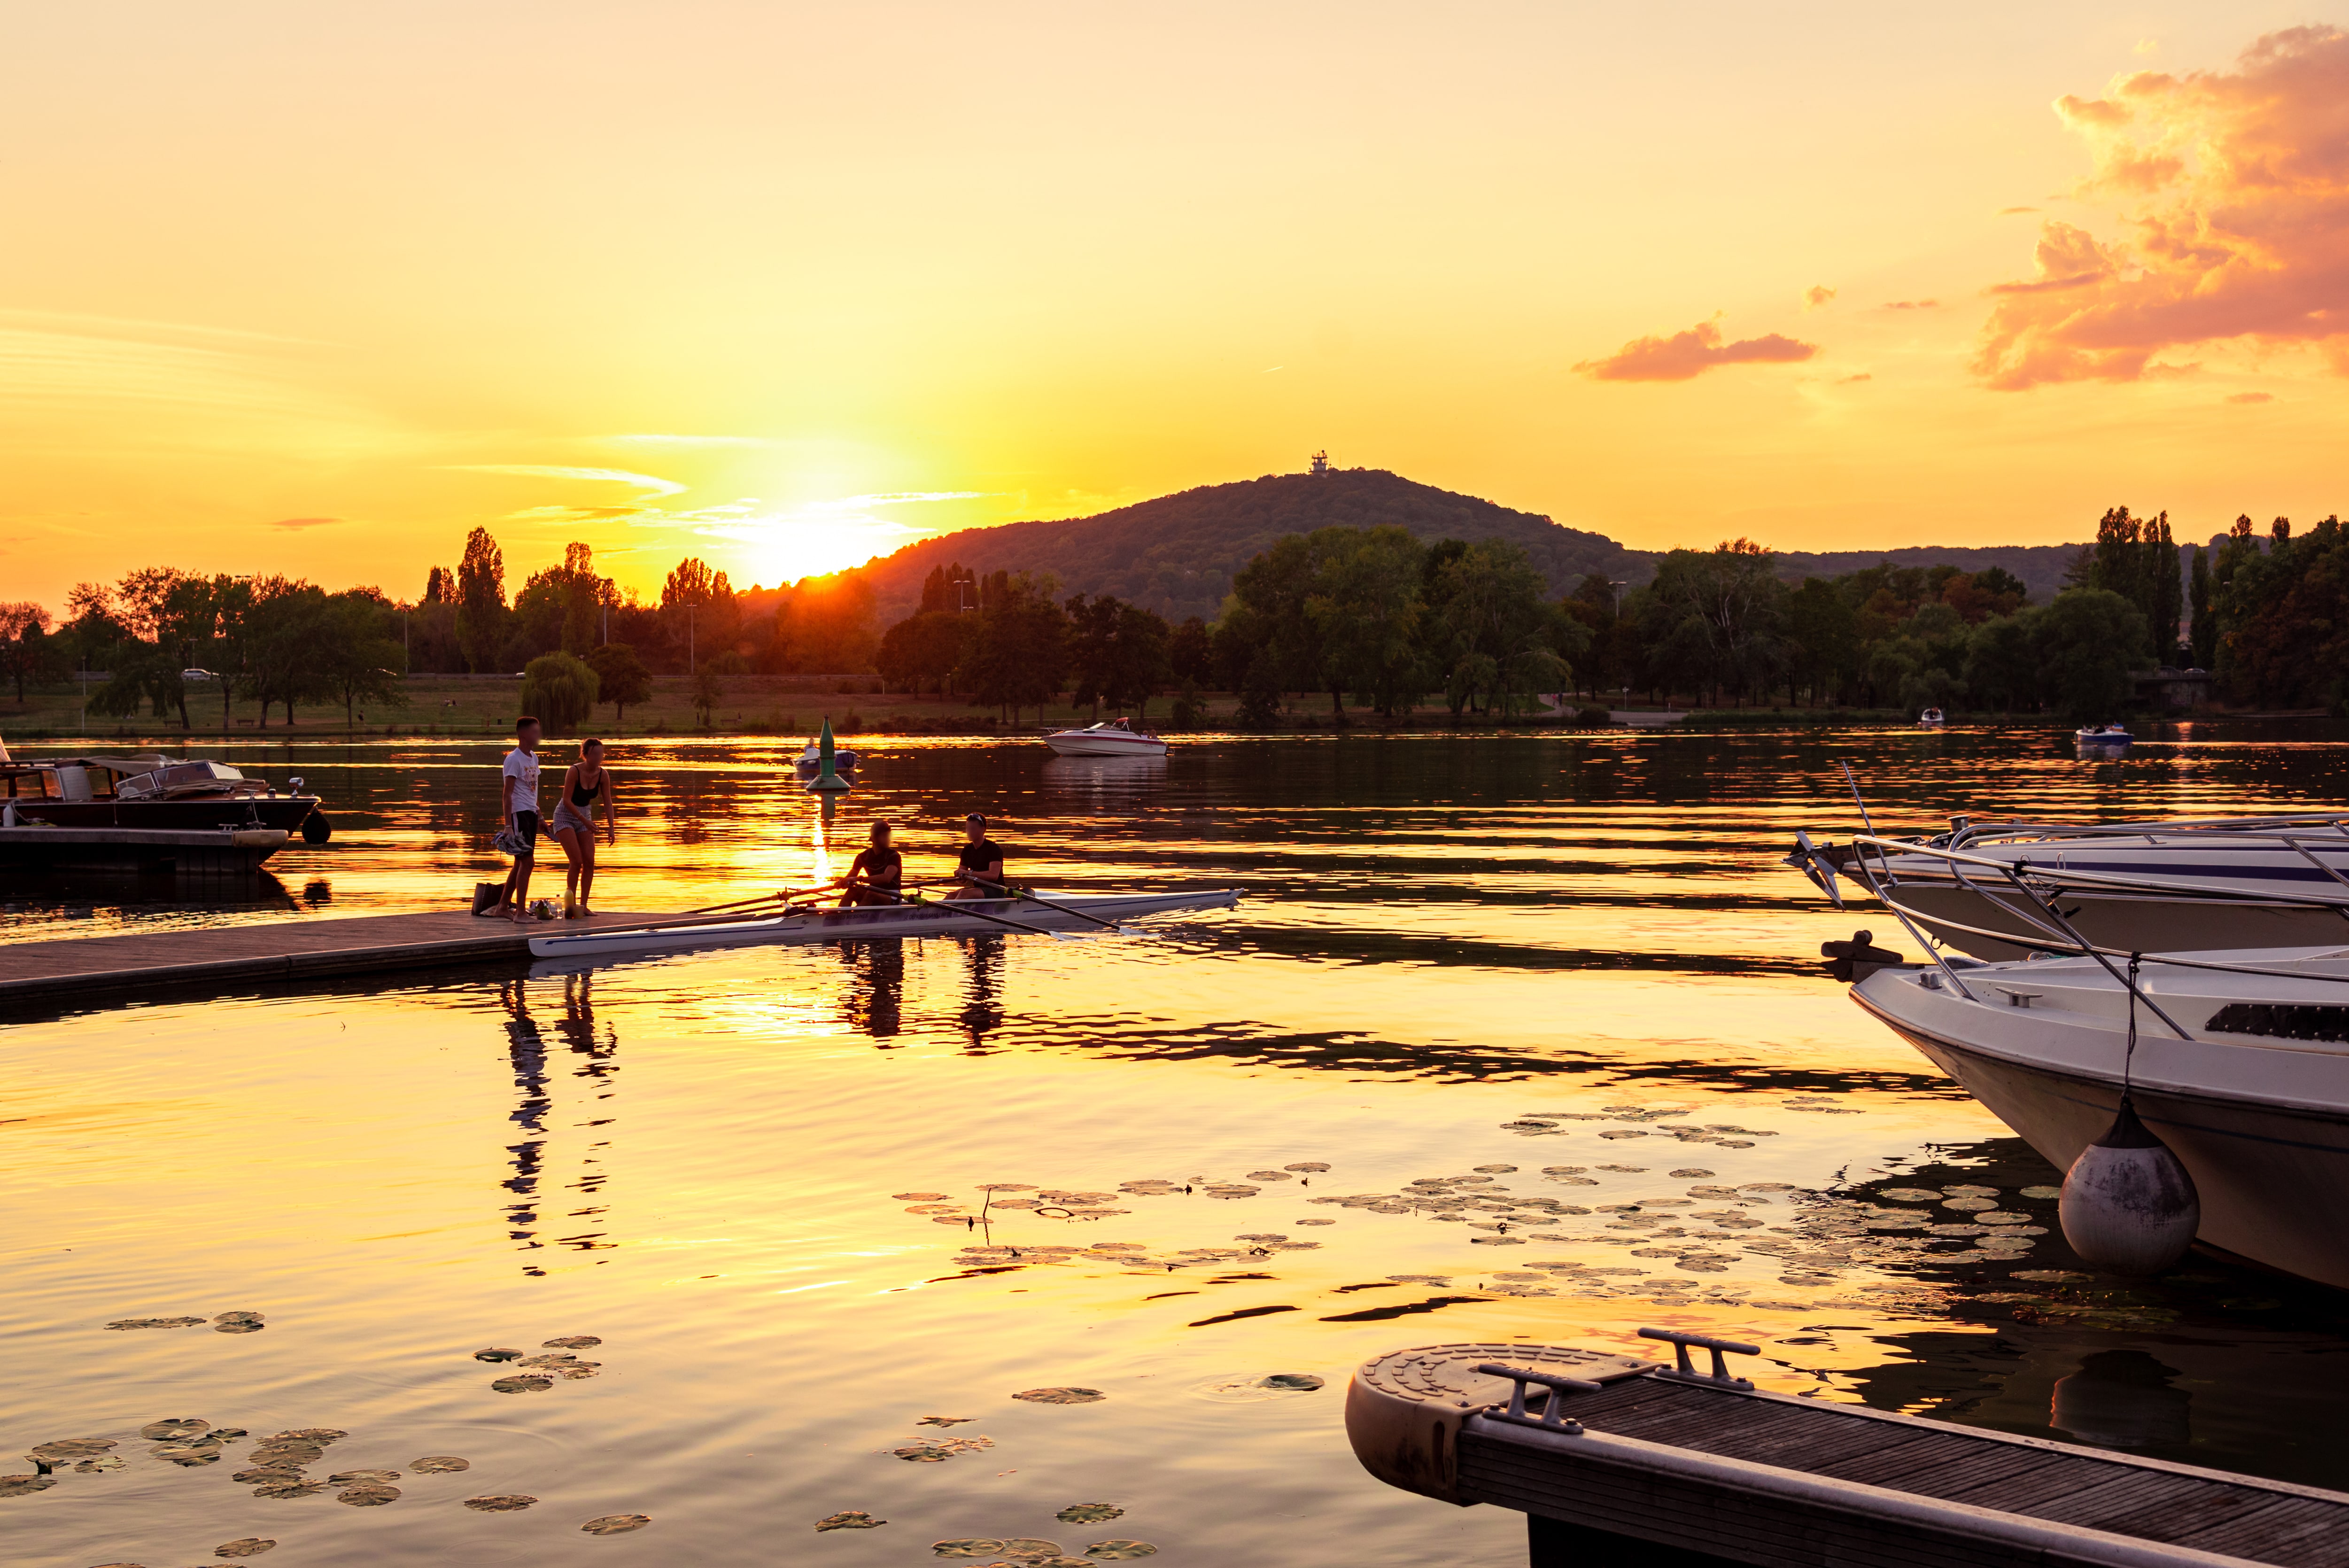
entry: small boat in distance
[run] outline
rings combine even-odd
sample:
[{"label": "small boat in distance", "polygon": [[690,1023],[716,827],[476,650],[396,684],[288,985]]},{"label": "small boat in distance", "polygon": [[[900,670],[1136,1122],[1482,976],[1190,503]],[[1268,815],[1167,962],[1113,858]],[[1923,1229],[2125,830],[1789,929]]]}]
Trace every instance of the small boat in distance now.
[{"label": "small boat in distance", "polygon": [[2085,746],[2107,747],[2123,747],[2131,743],[2134,736],[2124,727],[2114,722],[2100,726],[2082,728],[2075,732],[2075,742]]},{"label": "small boat in distance", "polygon": [[[821,769],[821,753],[819,742],[812,740],[795,762],[795,771],[802,779],[812,779],[817,776]],[[857,753],[844,748],[834,748],[833,763],[836,772],[843,774],[854,770],[857,764]]]},{"label": "small boat in distance", "polygon": [[1919,727],[1925,729],[1940,729],[1945,726],[1945,717],[1942,710],[1938,707],[1928,707],[1921,711],[1917,722]]},{"label": "small boat in distance", "polygon": [[1123,716],[1113,721],[1099,722],[1087,727],[1053,732],[1046,737],[1046,743],[1058,754],[1065,756],[1164,756],[1168,749],[1166,742],[1152,733],[1133,730],[1128,718]]}]

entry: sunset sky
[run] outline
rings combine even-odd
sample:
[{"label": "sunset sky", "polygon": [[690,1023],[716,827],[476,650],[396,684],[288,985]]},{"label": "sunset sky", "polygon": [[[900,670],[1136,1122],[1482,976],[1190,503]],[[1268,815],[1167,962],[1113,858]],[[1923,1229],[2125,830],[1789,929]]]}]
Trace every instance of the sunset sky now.
[{"label": "sunset sky", "polygon": [[650,588],[684,553],[765,584],[843,566],[939,529],[1092,511],[1184,487],[1301,468],[1315,449],[1654,547],[1747,535],[1787,549],[2076,540],[2108,504],[2170,513],[2180,537],[2206,537],[2239,513],[2308,520],[2349,506],[2349,5],[1572,5],[1559,4],[1044,5],[412,3],[390,6],[127,3],[8,6],[0,71],[0,597],[44,599],[140,565],[287,573],[412,597],[477,524],[503,542],[512,585],[583,537],[624,584]]}]

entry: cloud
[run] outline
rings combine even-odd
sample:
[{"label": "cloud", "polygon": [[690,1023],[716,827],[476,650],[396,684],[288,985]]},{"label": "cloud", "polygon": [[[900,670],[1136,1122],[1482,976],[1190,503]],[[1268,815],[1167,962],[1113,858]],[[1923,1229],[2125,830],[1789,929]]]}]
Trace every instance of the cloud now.
[{"label": "cloud", "polygon": [[274,521],[266,525],[274,528],[288,530],[300,530],[338,524],[344,520],[335,517],[296,517]]},{"label": "cloud", "polygon": [[1836,297],[1838,290],[1823,285],[1815,285],[1804,292],[1806,309],[1822,307]]},{"label": "cloud", "polygon": [[2116,79],[2102,99],[2060,98],[2054,111],[2089,144],[2094,170],[2077,194],[2106,202],[2118,214],[2121,235],[2103,238],[2057,220],[2043,222],[2033,279],[1996,285],[1973,371],[1993,389],[2016,390],[2053,382],[2139,379],[2164,349],[2228,341],[2320,347],[2337,369],[2349,372],[2349,32],[2312,25],[2261,36],[2226,72],[2137,73]]},{"label": "cloud", "polygon": [[1872,373],[1863,372],[1840,378],[1836,384],[1850,384],[1871,381],[1873,379]]},{"label": "cloud", "polygon": [[1775,334],[1725,343],[1718,327],[1709,321],[1667,337],[1647,337],[1630,341],[1619,351],[1601,359],[1578,362],[1573,369],[1598,380],[1675,381],[1690,379],[1717,366],[1744,363],[1795,363],[1812,358],[1818,347]]},{"label": "cloud", "polygon": [[689,487],[673,481],[622,470],[554,465],[515,464],[468,464],[450,466],[460,471],[531,477],[627,483],[652,494],[667,496],[684,493]]},{"label": "cloud", "polygon": [[2248,405],[2267,403],[2274,400],[2271,393],[2254,391],[2230,395],[2226,400],[2231,404]]},{"label": "cloud", "polygon": [[671,448],[766,448],[778,444],[768,438],[746,436],[640,432],[612,435],[600,439],[610,443],[643,445]]},{"label": "cloud", "polygon": [[2035,206],[2019,205],[2000,209],[1998,216],[2035,213],[2042,210]]},{"label": "cloud", "polygon": [[1938,308],[1940,301],[1933,298],[1913,300],[1904,300],[1887,302],[1883,307],[1891,310],[1911,310]]}]

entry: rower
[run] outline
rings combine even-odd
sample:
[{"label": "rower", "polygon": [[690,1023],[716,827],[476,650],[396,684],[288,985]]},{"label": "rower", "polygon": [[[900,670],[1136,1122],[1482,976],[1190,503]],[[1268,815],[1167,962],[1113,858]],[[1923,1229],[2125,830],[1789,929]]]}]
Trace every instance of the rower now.
[{"label": "rower", "polygon": [[1009,889],[1004,885],[1003,849],[987,837],[987,820],[982,814],[971,813],[966,817],[967,842],[961,850],[954,880],[961,885],[944,896],[949,899],[969,899],[1005,897]]},{"label": "rower", "polygon": [[899,904],[905,901],[900,895],[903,865],[901,854],[891,846],[892,830],[888,823],[877,821],[871,825],[868,846],[856,856],[847,875],[834,882],[844,890],[840,907]]}]

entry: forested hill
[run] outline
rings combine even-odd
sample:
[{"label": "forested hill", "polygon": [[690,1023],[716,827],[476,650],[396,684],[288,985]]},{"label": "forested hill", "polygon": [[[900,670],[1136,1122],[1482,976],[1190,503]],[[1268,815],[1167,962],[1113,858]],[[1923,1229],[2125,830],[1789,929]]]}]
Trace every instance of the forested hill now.
[{"label": "forested hill", "polygon": [[1049,572],[1058,576],[1063,593],[1111,594],[1174,618],[1216,617],[1237,571],[1281,535],[1328,526],[1401,525],[1420,540],[1506,538],[1525,547],[1555,592],[1566,593],[1590,571],[1643,581],[1651,573],[1650,557],[1599,535],[1564,527],[1547,518],[1416,483],[1381,470],[1346,470],[1320,475],[1289,474],[1206,486],[1075,520],[1023,522],[953,533],[918,543],[873,562],[864,572],[875,589],[881,624],[889,624],[917,607],[923,580],[934,567],[956,562],[984,574],[999,570]]},{"label": "forested hill", "polygon": [[1915,546],[1870,551],[1813,552],[1778,551],[1775,561],[1778,576],[1794,583],[1806,576],[1837,576],[1888,561],[1900,567],[1928,567],[1947,564],[1972,575],[1996,566],[2011,573],[2025,585],[2032,603],[2046,604],[2062,589],[2064,576],[2085,545],[2074,544],[2033,546]]}]

